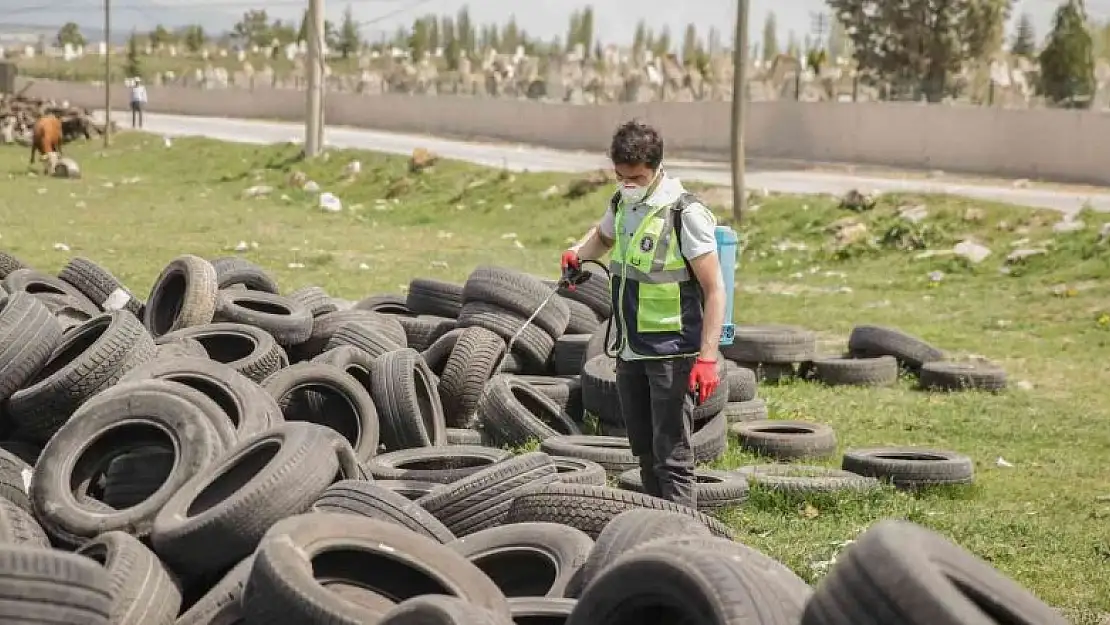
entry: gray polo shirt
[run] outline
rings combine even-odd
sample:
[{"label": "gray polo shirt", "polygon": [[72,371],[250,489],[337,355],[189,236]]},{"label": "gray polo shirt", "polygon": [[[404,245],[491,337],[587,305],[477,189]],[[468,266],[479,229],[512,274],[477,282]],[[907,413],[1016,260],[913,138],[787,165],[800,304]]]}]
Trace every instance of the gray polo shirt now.
[{"label": "gray polo shirt", "polygon": [[[681,250],[684,257],[690,261],[710,252],[715,252],[717,247],[715,235],[716,219],[712,212],[701,203],[690,203],[682,215]],[[647,213],[651,210],[644,202],[655,206],[674,203],[686,190],[679,179],[668,176],[664,170],[662,179],[652,194],[639,204],[626,208],[620,237],[629,238],[633,236]],[[615,228],[615,216],[612,206],[608,206],[599,226],[599,232],[607,238],[616,241]],[[619,356],[624,360],[634,360],[640,358],[626,346]]]}]

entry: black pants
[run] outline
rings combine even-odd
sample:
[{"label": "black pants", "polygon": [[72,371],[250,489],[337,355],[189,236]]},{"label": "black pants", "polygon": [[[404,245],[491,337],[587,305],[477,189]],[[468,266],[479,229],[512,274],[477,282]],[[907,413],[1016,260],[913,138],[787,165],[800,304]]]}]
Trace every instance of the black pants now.
[{"label": "black pants", "polygon": [[688,381],[694,357],[662,360],[627,361],[617,359],[617,385],[621,410],[633,454],[638,457],[645,493],[696,509],[695,479],[694,475],[695,461],[692,446],[693,416],[694,402],[688,391]]},{"label": "black pants", "polygon": [[139,129],[143,127],[143,116],[142,103],[138,102],[132,102],[131,107],[132,119],[131,124],[132,128],[136,127],[136,121],[137,119]]}]

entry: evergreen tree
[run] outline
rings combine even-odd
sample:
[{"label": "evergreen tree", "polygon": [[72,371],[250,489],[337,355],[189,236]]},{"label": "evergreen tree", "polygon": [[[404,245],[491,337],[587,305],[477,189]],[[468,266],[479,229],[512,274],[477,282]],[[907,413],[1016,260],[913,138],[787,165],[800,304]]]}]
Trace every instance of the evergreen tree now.
[{"label": "evergreen tree", "polygon": [[347,5],[343,14],[343,18],[336,48],[345,60],[353,54],[357,53],[362,44],[358,23],[354,20],[351,5]]},{"label": "evergreen tree", "polygon": [[520,30],[515,20],[515,16],[511,15],[508,21],[504,27],[500,38],[503,51],[509,54],[514,54],[517,47],[523,43]]},{"label": "evergreen tree", "polygon": [[151,46],[157,49],[162,47],[172,42],[173,40],[173,36],[163,25],[159,24],[148,34],[148,40]]},{"label": "evergreen tree", "polygon": [[82,46],[86,44],[86,40],[80,30],[80,27],[74,22],[66,22],[59,30],[56,36],[56,42],[59,47],[64,47],[67,43],[74,47],[78,46]]},{"label": "evergreen tree", "polygon": [[1069,108],[1089,108],[1096,86],[1094,72],[1093,41],[1086,25],[1087,17],[1082,0],[1068,0],[1056,11],[1053,28],[1039,57],[1041,69],[1040,80],[1040,92],[1051,102]]},{"label": "evergreen tree", "polygon": [[580,38],[582,33],[582,15],[576,10],[570,14],[568,29],[566,39],[566,52],[574,51],[576,44],[580,42]]},{"label": "evergreen tree", "polygon": [[594,29],[594,16],[592,6],[587,6],[581,14],[581,18],[579,34],[579,42],[582,43],[587,55],[594,51],[595,36]]},{"label": "evergreen tree", "polygon": [[418,62],[424,59],[429,50],[428,24],[426,20],[422,18],[418,18],[413,24],[408,40],[408,46],[413,61]]},{"label": "evergreen tree", "polygon": [[456,35],[462,55],[468,56],[473,53],[476,41],[476,33],[475,28],[469,14],[468,7],[464,5],[458,12],[456,23]]},{"label": "evergreen tree", "polygon": [[764,61],[770,61],[776,57],[780,51],[777,35],[778,33],[776,17],[773,12],[768,12],[763,29],[763,49],[762,57]]},{"label": "evergreen tree", "polygon": [[184,29],[183,38],[183,42],[188,52],[197,53],[203,48],[207,41],[207,37],[203,28],[199,25],[191,25]]},{"label": "evergreen tree", "polygon": [[139,51],[138,35],[133,31],[128,40],[128,45],[124,70],[127,77],[142,77],[143,71]]},{"label": "evergreen tree", "polygon": [[1027,13],[1023,13],[1020,17],[1017,26],[1013,43],[1011,48],[1011,52],[1016,55],[1023,56],[1027,58],[1033,58],[1036,52],[1035,34],[1031,16]]},{"label": "evergreen tree", "polygon": [[682,60],[684,64],[689,65],[694,64],[698,55],[699,44],[695,24],[689,23],[685,32],[682,49]]},{"label": "evergreen tree", "polygon": [[439,29],[441,42],[444,52],[443,52],[448,71],[455,71],[459,68],[460,54],[461,51],[453,19],[445,16],[441,20]]},{"label": "evergreen tree", "polygon": [[634,36],[632,48],[635,55],[637,55],[648,47],[648,30],[644,20],[640,20],[637,24]]},{"label": "evergreen tree", "polygon": [[655,55],[658,56],[663,56],[671,52],[672,45],[670,32],[668,27],[664,26],[658,37],[654,39],[652,48]]}]

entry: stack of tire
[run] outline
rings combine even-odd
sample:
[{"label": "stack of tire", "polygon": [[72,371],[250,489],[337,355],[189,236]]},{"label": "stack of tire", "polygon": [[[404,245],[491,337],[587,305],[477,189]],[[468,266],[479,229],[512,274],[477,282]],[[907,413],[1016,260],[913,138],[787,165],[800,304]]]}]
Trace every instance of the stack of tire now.
[{"label": "stack of tire", "polygon": [[[732,539],[730,528],[700,511],[606,485],[606,477],[636,466],[623,438],[582,436],[579,422],[567,415],[572,380],[552,376],[558,342],[566,339],[552,316],[518,353],[518,374],[496,373],[509,331],[524,315],[488,288],[510,274],[516,294],[536,295],[535,278],[483,268],[476,289],[415,280],[406,297],[374,296],[345,311],[320,288],[308,287],[282,295],[271,276],[246,260],[182,256],[165,267],[144,303],[95,262],[74,258],[57,278],[26,267],[12,256],[0,254],[0,393],[3,435],[0,447],[0,623],[168,625],[378,623],[386,625],[506,625],[541,622],[599,625],[639,622],[663,613],[666,621],[729,624],[744,622],[832,624],[866,621],[878,600],[926,615],[972,609],[971,588],[990,588],[999,601],[1014,602],[1037,623],[1062,622],[1034,598],[983,563],[926,530],[902,523],[879,524],[859,539],[816,591],[784,566]],[[502,447],[538,438],[543,449],[515,455]],[[899,578],[921,580],[908,595]],[[535,348],[554,340],[547,357]]]}]

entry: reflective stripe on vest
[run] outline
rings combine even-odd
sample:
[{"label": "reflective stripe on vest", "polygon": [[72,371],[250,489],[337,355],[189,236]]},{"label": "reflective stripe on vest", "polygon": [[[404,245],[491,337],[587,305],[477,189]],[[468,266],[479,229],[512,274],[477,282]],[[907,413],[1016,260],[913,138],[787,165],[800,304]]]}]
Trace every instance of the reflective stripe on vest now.
[{"label": "reflective stripe on vest", "polygon": [[612,296],[614,313],[617,317],[618,351],[627,345],[634,354],[647,358],[663,358],[696,354],[700,345],[702,302],[700,288],[681,253],[674,221],[693,197],[685,195],[675,203],[656,206],[647,205],[649,210],[631,237],[624,236],[625,207],[620,202],[614,201],[616,243],[611,254]]}]

